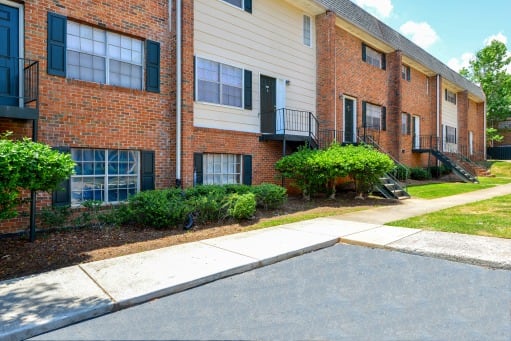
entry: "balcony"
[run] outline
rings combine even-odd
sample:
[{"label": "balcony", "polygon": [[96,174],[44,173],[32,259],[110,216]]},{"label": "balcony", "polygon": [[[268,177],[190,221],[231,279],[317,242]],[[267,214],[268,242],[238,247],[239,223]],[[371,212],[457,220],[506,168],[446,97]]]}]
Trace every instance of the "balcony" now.
[{"label": "balcony", "polygon": [[0,117],[18,119],[31,120],[35,120],[39,118],[39,102],[38,98],[39,82],[39,62],[26,59],[0,56]]},{"label": "balcony", "polygon": [[284,108],[261,114],[261,129],[262,135],[260,138],[261,141],[270,140],[291,141],[299,141],[306,142],[317,148],[318,143],[318,138],[319,124],[317,119],[312,112]]}]

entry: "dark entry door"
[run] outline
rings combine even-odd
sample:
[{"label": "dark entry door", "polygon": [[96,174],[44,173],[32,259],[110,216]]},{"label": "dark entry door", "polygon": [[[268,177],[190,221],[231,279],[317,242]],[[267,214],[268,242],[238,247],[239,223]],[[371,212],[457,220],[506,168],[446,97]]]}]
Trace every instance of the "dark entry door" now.
[{"label": "dark entry door", "polygon": [[18,63],[19,51],[19,18],[18,9],[6,5],[0,4],[0,105],[13,105],[17,106],[17,102],[19,83]]},{"label": "dark entry door", "polygon": [[276,123],[276,115],[275,111],[276,107],[276,79],[274,78],[261,75],[260,80],[260,91],[261,133],[275,133]]},{"label": "dark entry door", "polygon": [[354,132],[355,130],[355,101],[349,98],[345,98],[344,101],[344,142],[356,142],[356,137]]}]

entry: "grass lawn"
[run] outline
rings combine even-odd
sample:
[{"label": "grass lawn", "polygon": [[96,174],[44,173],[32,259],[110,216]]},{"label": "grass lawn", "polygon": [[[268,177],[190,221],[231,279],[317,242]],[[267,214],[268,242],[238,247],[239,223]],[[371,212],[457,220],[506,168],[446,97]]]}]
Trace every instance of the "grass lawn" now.
[{"label": "grass lawn", "polygon": [[460,206],[408,219],[391,222],[385,225],[408,227],[439,231],[506,238],[511,238],[511,195],[507,195],[470,204]]},{"label": "grass lawn", "polygon": [[[511,238],[511,195],[504,196],[452,208],[408,219],[391,222],[386,225],[426,229],[431,230],[487,236],[506,238]],[[491,172],[496,177],[479,177],[480,184],[464,183],[444,183],[413,186],[408,187],[408,192],[415,197],[425,199],[431,199],[469,192],[492,187],[503,184],[511,183],[511,163],[498,161],[491,164]]]},{"label": "grass lawn", "polygon": [[433,199],[453,195],[475,191],[504,184],[511,183],[511,177],[507,178],[501,177],[479,177],[479,184],[458,182],[450,183],[427,184],[423,185],[409,185],[406,191],[413,197],[424,199]]}]

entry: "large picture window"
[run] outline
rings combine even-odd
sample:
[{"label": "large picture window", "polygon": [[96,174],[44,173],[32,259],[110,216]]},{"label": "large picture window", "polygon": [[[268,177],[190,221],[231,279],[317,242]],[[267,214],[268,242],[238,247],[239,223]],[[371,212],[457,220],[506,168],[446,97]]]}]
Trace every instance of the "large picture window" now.
[{"label": "large picture window", "polygon": [[241,108],[243,104],[243,71],[242,69],[201,58],[196,58],[197,92],[197,100],[203,102],[226,105]]},{"label": "large picture window", "polygon": [[203,154],[203,184],[238,184],[242,183],[241,172],[242,169],[241,164],[241,155],[229,154]]},{"label": "large picture window", "polygon": [[82,80],[114,85],[134,89],[142,89],[143,83],[143,41],[68,20],[67,25],[67,77]]},{"label": "large picture window", "polygon": [[94,200],[108,202],[117,202],[126,200],[129,196],[138,192],[139,188],[139,178],[140,156],[138,151],[94,149],[71,149],[71,155],[76,164],[75,169],[75,174],[71,176],[71,204],[76,205],[88,200]]}]

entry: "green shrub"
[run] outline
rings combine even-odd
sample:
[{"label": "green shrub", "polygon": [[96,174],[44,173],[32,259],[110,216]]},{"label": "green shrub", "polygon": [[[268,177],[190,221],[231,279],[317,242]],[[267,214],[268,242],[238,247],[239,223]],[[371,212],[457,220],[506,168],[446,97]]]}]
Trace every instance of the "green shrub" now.
[{"label": "green shrub", "polygon": [[228,215],[238,220],[244,219],[248,219],[252,217],[256,211],[256,202],[255,195],[252,193],[239,194],[235,193],[229,196],[228,201],[228,209],[227,211]]},{"label": "green shrub", "polygon": [[41,225],[45,228],[58,228],[65,227],[70,217],[71,213],[71,209],[69,205],[65,206],[54,206],[46,207],[42,208],[40,212],[39,211],[39,216],[41,220]]},{"label": "green shrub", "polygon": [[155,190],[140,192],[129,198],[128,203],[129,209],[122,213],[129,215],[123,219],[143,225],[158,228],[164,228],[175,227],[183,223],[186,216],[189,212],[189,208],[184,199],[180,189],[168,189],[164,190]]},{"label": "green shrub", "polygon": [[190,211],[195,212],[195,223],[205,223],[214,221],[218,221],[224,219],[227,215],[227,207],[225,207],[225,203],[228,197],[224,196],[220,197],[217,193],[213,192],[213,193],[201,195],[202,196],[195,196],[187,200],[187,204]]},{"label": "green shrub", "polygon": [[264,183],[264,184],[253,186],[251,190],[255,195],[257,206],[266,209],[275,209],[280,207],[286,202],[287,198],[287,193],[286,189],[280,186],[274,184]]},{"label": "green shrub", "polygon": [[186,198],[192,198],[196,197],[207,196],[223,198],[227,195],[227,190],[226,186],[218,185],[198,185],[194,187],[188,188],[184,191]]},{"label": "green shrub", "polygon": [[409,168],[403,165],[397,165],[393,172],[392,171],[393,174],[398,180],[403,181],[407,180],[410,176],[410,172]]},{"label": "green shrub", "polygon": [[410,175],[411,179],[416,180],[426,180],[431,179],[431,173],[426,169],[418,167],[412,167],[414,168],[410,168]]},{"label": "green shrub", "polygon": [[240,194],[244,194],[248,193],[252,191],[252,187],[247,185],[241,184],[228,184],[223,186],[225,189],[227,194],[235,193]]}]

